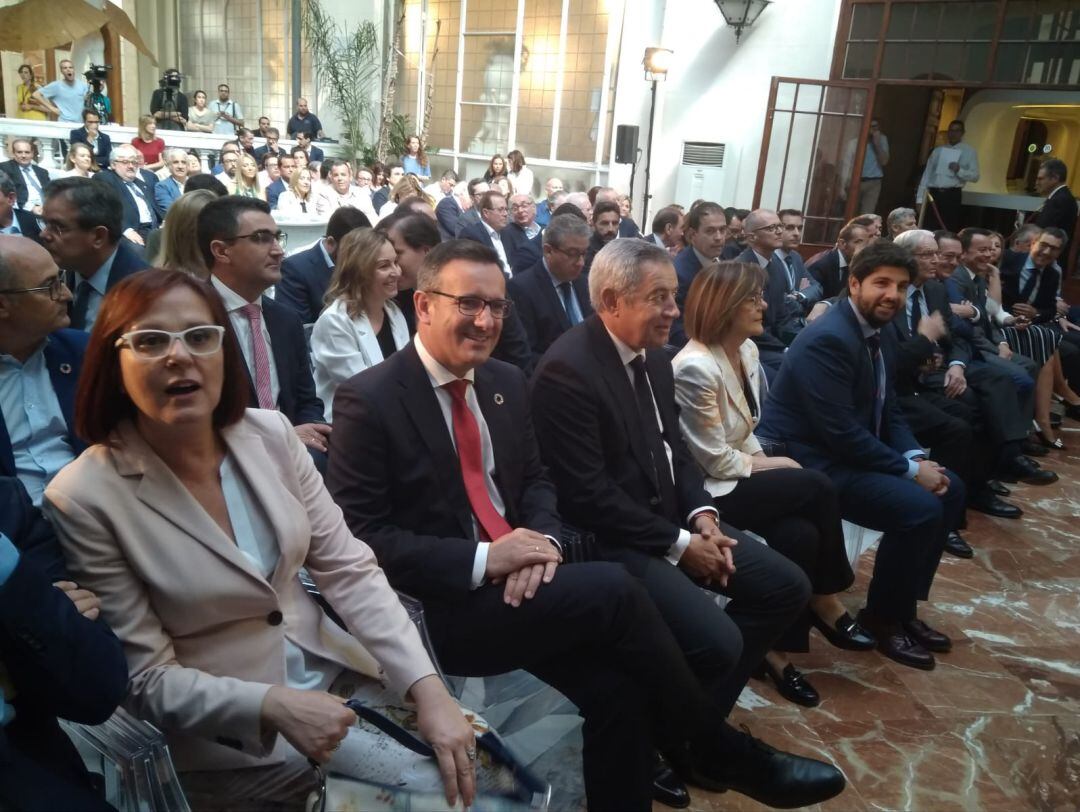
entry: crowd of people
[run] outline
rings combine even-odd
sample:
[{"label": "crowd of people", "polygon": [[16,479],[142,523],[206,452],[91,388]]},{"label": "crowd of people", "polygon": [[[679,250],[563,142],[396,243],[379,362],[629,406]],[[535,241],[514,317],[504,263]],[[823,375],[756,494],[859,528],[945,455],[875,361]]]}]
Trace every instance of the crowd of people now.
[{"label": "crowd of people", "polygon": [[[609,186],[567,193],[559,177],[547,177],[540,201],[521,151],[493,157],[482,178],[432,177],[420,138],[411,138],[400,164],[354,167],[313,153],[321,125],[302,99],[286,130],[300,144],[286,155],[269,120],[260,120],[260,145],[223,84],[216,107],[162,94],[131,144],[110,145],[94,111],[81,111],[63,178],[36,167],[32,142],[14,138],[0,170],[0,529],[0,748],[0,806],[105,809],[55,718],[99,723],[119,704],[164,730],[184,788],[195,809],[298,808],[316,783],[309,758],[340,772],[472,804],[483,781],[475,731],[443,684],[431,654],[447,674],[487,676],[523,668],[568,696],[584,717],[583,777],[590,810],[688,805],[687,785],[740,792],[776,808],[816,804],[842,793],[846,778],[834,765],[775,749],[726,721],[749,678],[769,679],[786,700],[812,708],[822,697],[796,664],[814,629],[833,647],[881,654],[901,665],[929,671],[953,644],[924,614],[942,554],[971,559],[979,541],[963,538],[967,509],[1019,521],[1009,483],[1051,484],[1061,421],[1080,421],[1080,309],[1062,297],[1063,259],[1077,217],[1063,162],[1045,160],[1039,186],[1048,200],[1072,199],[1072,228],[1041,221],[1051,206],[1007,239],[987,229],[921,230],[911,209],[858,216],[840,230],[834,247],[804,262],[801,211],[727,208],[709,201],[663,207],[642,234],[625,196]],[[393,741],[371,749],[346,698],[408,718],[436,755],[426,761]],[[842,520],[882,533],[860,612],[838,597],[855,582]],[[234,131],[208,174],[188,151],[168,147],[156,129]],[[273,211],[328,216],[325,237],[291,255]],[[432,651],[427,650],[394,590],[423,602]],[[300,584],[301,569],[315,582],[319,599]]]}]

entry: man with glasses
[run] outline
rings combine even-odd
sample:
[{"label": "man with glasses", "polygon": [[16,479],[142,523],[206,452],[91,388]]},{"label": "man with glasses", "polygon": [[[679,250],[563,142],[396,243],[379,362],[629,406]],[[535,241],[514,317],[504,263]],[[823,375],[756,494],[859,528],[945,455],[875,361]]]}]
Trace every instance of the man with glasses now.
[{"label": "man with glasses", "polygon": [[465,227],[458,234],[459,238],[475,241],[493,250],[499,258],[503,270],[508,278],[513,274],[509,263],[506,249],[502,240],[501,233],[506,227],[508,222],[508,206],[506,197],[499,191],[487,191],[479,199],[479,222]]},{"label": "man with glasses", "polygon": [[70,143],[85,143],[90,147],[95,163],[100,167],[105,167],[109,164],[112,145],[110,137],[100,130],[101,117],[97,111],[90,109],[85,109],[82,113],[83,126],[70,131]]},{"label": "man with glasses", "polygon": [[676,302],[680,312],[672,326],[668,340],[671,347],[678,349],[685,345],[688,339],[684,330],[681,314],[689,288],[701,268],[720,258],[727,240],[728,224],[724,210],[719,204],[706,201],[693,206],[687,216],[684,232],[686,247],[675,256],[674,261],[678,282]]},{"label": "man with glasses", "polygon": [[806,325],[806,319],[811,310],[822,298],[822,286],[810,275],[798,250],[802,238],[804,221],[802,212],[794,209],[784,209],[777,212],[783,229],[781,246],[774,250],[774,255],[784,268],[785,291],[784,300],[786,311],[785,318],[780,321],[782,325],[781,338],[788,345]]},{"label": "man with glasses", "polygon": [[787,268],[773,253],[783,246],[784,227],[777,213],[771,210],[759,209],[750,213],[744,220],[744,235],[748,247],[735,260],[758,265],[765,270],[768,278],[763,293],[767,306],[763,315],[763,332],[752,339],[758,348],[760,361],[770,381],[779,370],[787,346],[781,336],[790,336],[791,340],[799,332],[796,316],[786,308],[786,294],[788,286]]},{"label": "man with glasses", "polygon": [[593,309],[589,300],[588,279],[583,272],[591,231],[584,221],[574,215],[557,215],[551,219],[543,235],[543,257],[537,263],[514,276],[508,284],[508,294],[515,304],[515,310],[524,326],[535,365],[546,350],[559,336],[592,314]]},{"label": "man with glasses", "polygon": [[88,335],[70,328],[68,310],[73,296],[62,280],[56,264],[45,249],[27,237],[0,235],[0,477],[18,477],[38,508],[46,486],[55,474],[85,448],[72,429],[75,390]]},{"label": "man with glasses", "polygon": [[280,281],[286,237],[278,228],[265,201],[237,196],[228,196],[209,202],[199,214],[197,227],[199,246],[211,275],[209,280],[222,296],[242,350],[251,382],[251,407],[279,410],[289,419],[301,441],[307,446],[320,470],[325,468],[329,426],[323,422],[324,406],[317,396],[301,319],[289,308],[264,295],[267,290]]},{"label": "man with glasses", "polygon": [[43,191],[50,181],[48,171],[34,164],[34,147],[29,139],[15,138],[9,142],[9,150],[13,158],[0,164],[0,170],[6,173],[16,186],[16,199],[18,207],[36,215],[40,214]]},{"label": "man with glasses", "polygon": [[536,222],[536,204],[530,194],[512,194],[508,200],[510,221],[500,234],[512,271],[516,273],[529,267],[540,261],[542,252],[541,245],[541,228]]},{"label": "man with glasses", "polygon": [[131,144],[122,144],[113,149],[110,168],[97,173],[93,179],[94,183],[112,188],[117,192],[123,208],[122,223],[123,236],[137,245],[145,245],[145,237],[160,224],[160,218],[155,208],[153,191],[139,174],[139,153]]},{"label": "man with glasses", "polygon": [[38,218],[30,212],[22,210],[17,207],[17,186],[5,172],[0,171],[0,234],[22,235],[36,240],[40,233]]},{"label": "man with glasses", "polygon": [[129,241],[122,239],[123,205],[120,195],[111,185],[85,178],[70,177],[54,181],[46,191],[40,242],[49,252],[58,266],[68,274],[66,280],[74,295],[71,307],[71,328],[89,332],[95,320],[104,294],[122,279],[148,266]]}]

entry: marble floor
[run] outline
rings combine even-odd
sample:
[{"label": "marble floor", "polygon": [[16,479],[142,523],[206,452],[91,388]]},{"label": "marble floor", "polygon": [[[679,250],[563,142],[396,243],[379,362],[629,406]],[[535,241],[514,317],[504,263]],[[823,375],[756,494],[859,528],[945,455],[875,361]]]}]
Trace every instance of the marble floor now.
[{"label": "marble floor", "polygon": [[[1059,472],[1060,482],[1047,487],[1013,486],[1012,500],[1026,511],[1021,521],[1008,521],[970,512],[966,536],[977,551],[973,561],[943,558],[925,620],[952,636],[955,650],[939,657],[936,671],[922,672],[897,665],[875,653],[855,653],[834,649],[813,631],[809,653],[792,657],[824,697],[818,709],[803,709],[784,700],[766,683],[751,680],[732,719],[774,746],[837,763],[849,780],[844,794],[817,808],[823,810],[988,810],[1080,810],[1080,425],[1068,420],[1061,436],[1069,448],[1041,459],[1043,465]],[[493,680],[468,679],[457,685],[464,703],[483,711],[516,752],[553,786],[552,811],[584,809],[580,772],[580,720],[566,699],[519,671]],[[692,810],[754,810],[766,808],[737,793],[712,794],[692,788]],[[856,583],[843,600],[853,612],[860,607],[872,565],[872,551],[858,561]]]}]

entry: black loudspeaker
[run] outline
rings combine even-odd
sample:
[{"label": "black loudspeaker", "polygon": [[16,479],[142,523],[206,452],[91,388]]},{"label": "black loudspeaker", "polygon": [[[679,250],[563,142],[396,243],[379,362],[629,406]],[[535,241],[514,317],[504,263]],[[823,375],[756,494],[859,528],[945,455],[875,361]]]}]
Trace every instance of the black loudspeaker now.
[{"label": "black loudspeaker", "polygon": [[618,125],[616,136],[616,150],[615,163],[632,164],[636,163],[638,146],[639,127],[635,125]]}]

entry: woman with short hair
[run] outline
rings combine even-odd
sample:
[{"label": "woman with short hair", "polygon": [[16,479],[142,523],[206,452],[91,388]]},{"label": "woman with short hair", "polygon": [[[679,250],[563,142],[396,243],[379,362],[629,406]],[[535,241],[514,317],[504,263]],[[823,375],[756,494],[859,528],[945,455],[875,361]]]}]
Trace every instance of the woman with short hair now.
[{"label": "woman with short hair", "polygon": [[315,215],[315,196],[312,190],[312,171],[306,168],[296,168],[289,182],[289,188],[279,195],[277,210],[283,214],[296,215]]}]

